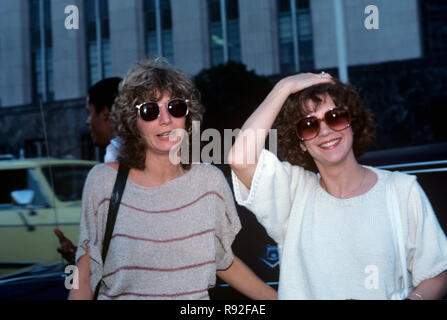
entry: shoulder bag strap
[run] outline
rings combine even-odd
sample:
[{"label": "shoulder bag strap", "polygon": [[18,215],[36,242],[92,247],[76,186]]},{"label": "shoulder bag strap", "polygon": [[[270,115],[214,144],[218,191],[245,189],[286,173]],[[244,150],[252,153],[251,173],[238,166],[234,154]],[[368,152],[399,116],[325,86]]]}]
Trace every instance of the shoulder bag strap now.
[{"label": "shoulder bag strap", "polygon": [[[113,231],[117,216],[118,211],[122,196],[126,183],[129,172],[129,168],[121,163],[120,162],[116,179],[110,201],[105,233],[103,242],[102,255],[103,267],[105,263],[110,243]],[[95,290],[94,296],[94,300],[96,300],[98,296],[102,280],[102,278],[98,283]]]}]

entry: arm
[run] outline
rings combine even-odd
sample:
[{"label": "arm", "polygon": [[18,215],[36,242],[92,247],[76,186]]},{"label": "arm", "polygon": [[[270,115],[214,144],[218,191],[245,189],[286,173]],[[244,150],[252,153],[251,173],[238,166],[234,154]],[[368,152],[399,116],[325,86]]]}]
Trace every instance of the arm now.
[{"label": "arm", "polygon": [[440,224],[428,198],[424,191],[416,179],[413,179],[410,189],[409,196],[403,199],[408,201],[408,226],[409,234],[408,239],[409,243],[407,247],[411,248],[407,253],[409,269],[412,275],[414,289],[407,299],[420,300],[424,300],[441,299],[447,293],[447,238]]},{"label": "arm", "polygon": [[[310,86],[317,84],[331,81],[330,75],[326,74],[325,76],[309,73],[305,73],[292,76],[285,78],[278,82],[262,103],[254,112],[243,125],[242,129],[228,155],[228,161],[232,169],[244,185],[248,188],[250,187],[260,154],[264,145],[267,135],[282,107],[289,95],[300,91]],[[256,137],[256,143],[249,143],[252,136]]]},{"label": "arm", "polygon": [[66,238],[62,231],[58,230],[60,229],[55,229],[54,232],[58,238],[59,240],[59,244],[60,244],[57,250],[62,256],[63,258],[69,262],[69,264],[74,265],[75,263],[75,256],[77,248],[74,245],[68,238]]},{"label": "arm", "polygon": [[408,297],[408,299],[413,300],[435,300],[443,298],[447,292],[447,270],[432,278],[422,281],[413,291]]},{"label": "arm", "polygon": [[83,255],[78,261],[77,268],[78,266],[78,272],[79,285],[78,289],[72,288],[69,295],[69,300],[89,300],[93,299],[93,292],[90,283],[90,259],[89,252],[87,249],[87,254]]},{"label": "arm", "polygon": [[217,275],[235,289],[252,299],[259,300],[277,300],[277,292],[273,288],[269,286],[265,283],[250,270],[240,259],[235,256],[233,262],[229,268],[225,270],[217,271]]}]

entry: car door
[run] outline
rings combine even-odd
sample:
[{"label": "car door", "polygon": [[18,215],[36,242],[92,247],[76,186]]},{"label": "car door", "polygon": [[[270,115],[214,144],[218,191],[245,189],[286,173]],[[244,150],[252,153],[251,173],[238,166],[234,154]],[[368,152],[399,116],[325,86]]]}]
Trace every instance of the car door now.
[{"label": "car door", "polygon": [[[0,274],[9,273],[16,269],[39,262],[48,263],[61,261],[61,257],[57,251],[58,240],[53,231],[57,226],[77,246],[78,233],[81,211],[82,189],[88,173],[95,163],[91,162],[80,163],[76,162],[72,163],[58,163],[46,164],[30,168],[7,170],[0,170],[0,179],[7,183],[2,183],[0,201]],[[32,203],[27,206],[19,206],[11,201],[11,190],[34,190],[34,197]]]},{"label": "car door", "polygon": [[[22,168],[5,170],[0,170],[0,180],[2,184],[0,192],[0,274],[8,273],[15,269],[40,261],[53,261],[56,255],[49,252],[46,248],[50,246],[54,247],[55,241],[47,236],[47,229],[55,224],[55,217],[53,208],[50,206],[48,194],[45,193],[41,183],[38,178],[35,167]],[[20,206],[12,202],[11,192],[15,190],[26,190],[32,190],[35,196],[29,206]]]},{"label": "car door", "polygon": [[47,188],[52,189],[52,205],[56,219],[54,227],[59,228],[67,238],[77,245],[80,219],[81,213],[82,193],[84,184],[88,173],[95,163],[93,162],[85,163],[69,163],[55,164],[40,167],[40,170],[46,182]]}]

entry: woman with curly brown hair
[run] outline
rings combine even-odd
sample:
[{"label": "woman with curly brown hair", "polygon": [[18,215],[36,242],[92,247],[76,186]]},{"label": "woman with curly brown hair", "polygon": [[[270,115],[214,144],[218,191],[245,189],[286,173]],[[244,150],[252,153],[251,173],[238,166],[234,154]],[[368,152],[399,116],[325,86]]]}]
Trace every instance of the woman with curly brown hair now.
[{"label": "woman with curly brown hair", "polygon": [[[447,241],[425,194],[414,177],[361,165],[356,160],[374,140],[374,124],[372,116],[354,89],[325,73],[317,74],[306,73],[288,77],[279,81],[263,102],[245,123],[229,154],[232,172],[235,197],[238,203],[253,211],[270,236],[278,243],[281,264],[278,299],[406,299],[440,299],[447,290]],[[275,154],[263,149],[265,138],[275,119],[278,130],[278,149],[284,161],[279,161]],[[258,133],[256,143],[250,143],[253,130]]]},{"label": "woman with curly brown hair", "polygon": [[[192,121],[201,121],[202,110],[196,90],[186,74],[167,65],[145,59],[131,69],[121,83],[112,116],[116,133],[121,139],[118,162],[96,165],[88,175],[83,194],[83,205],[78,248],[76,259],[79,270],[79,288],[70,290],[70,299],[92,299],[93,290],[100,282],[98,299],[209,299],[208,289],[215,285],[216,273],[225,281],[249,297],[256,299],[276,299],[276,292],[257,277],[243,262],[233,255],[231,245],[241,226],[230,188],[221,171],[210,164],[175,164],[170,161],[170,152],[184,137],[176,133],[185,131],[191,133]],[[102,258],[101,253],[109,203],[118,168],[123,165],[130,169],[118,213],[105,264]]]}]

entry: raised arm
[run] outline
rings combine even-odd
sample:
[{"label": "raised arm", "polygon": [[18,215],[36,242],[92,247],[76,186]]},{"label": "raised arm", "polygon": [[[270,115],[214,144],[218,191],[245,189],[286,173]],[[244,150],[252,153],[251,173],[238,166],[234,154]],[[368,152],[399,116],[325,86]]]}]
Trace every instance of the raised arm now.
[{"label": "raised arm", "polygon": [[[328,74],[323,74],[304,73],[287,77],[279,81],[261,104],[246,121],[241,129],[241,131],[229,153],[228,160],[232,169],[243,184],[248,188],[250,188],[260,154],[264,146],[267,135],[282,107],[289,95],[300,91],[313,85],[331,81],[331,76]],[[255,141],[253,144],[253,137],[255,137]]]}]

